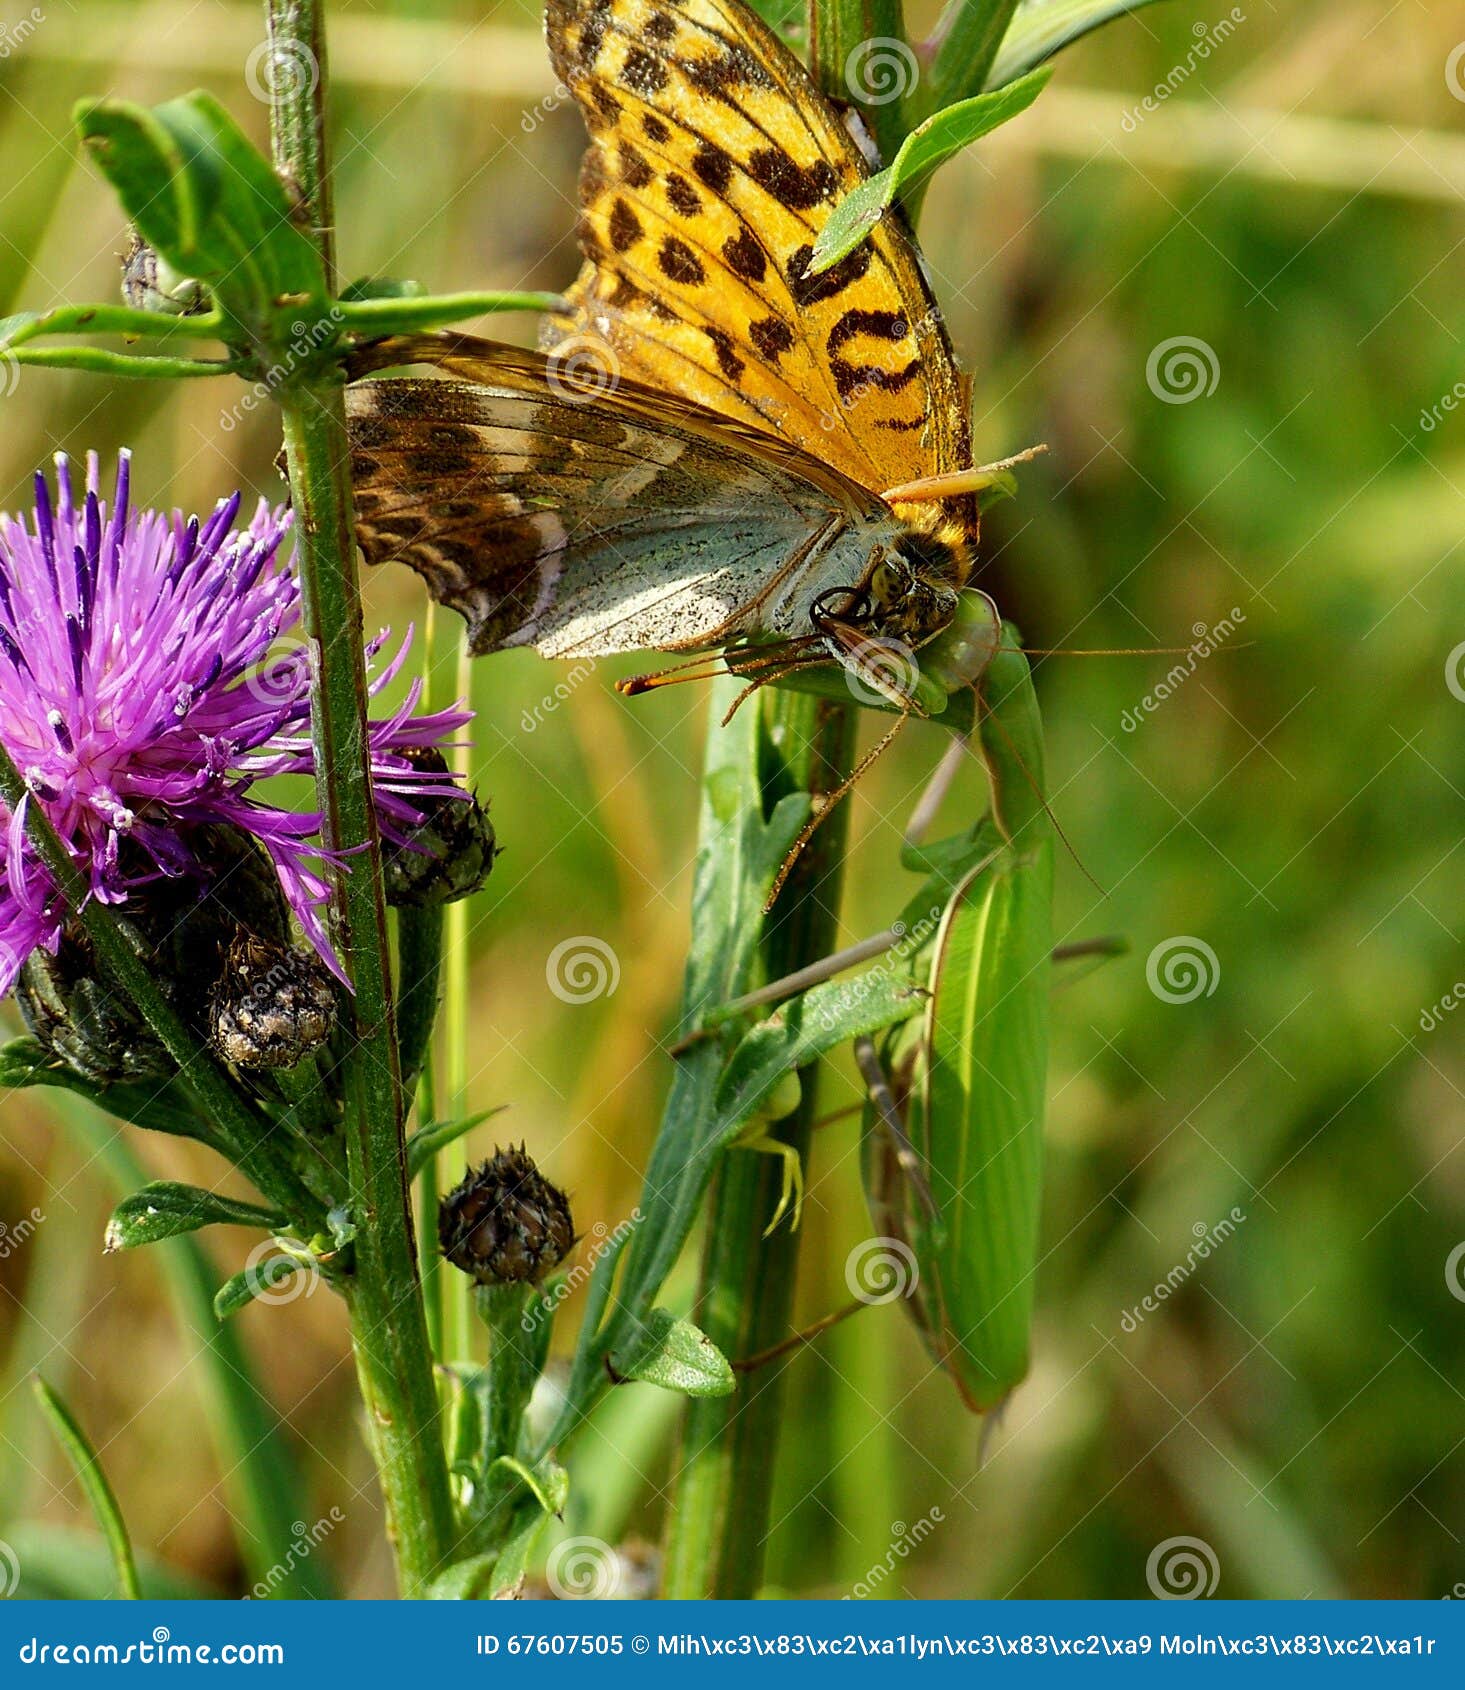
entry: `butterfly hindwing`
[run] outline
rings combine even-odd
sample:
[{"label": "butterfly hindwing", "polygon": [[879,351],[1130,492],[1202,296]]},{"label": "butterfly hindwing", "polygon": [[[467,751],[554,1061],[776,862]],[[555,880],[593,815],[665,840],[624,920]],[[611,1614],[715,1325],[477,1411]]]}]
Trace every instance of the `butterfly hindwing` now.
[{"label": "butterfly hindwing", "polygon": [[530,644],[547,656],[597,655],[633,649],[698,649],[743,632],[812,536],[828,525],[879,515],[880,503],[798,450],[626,382],[613,391],[579,386],[544,358],[460,336],[427,336],[381,343],[356,358],[354,372],[429,362],[451,379],[358,381],[347,389],[359,541],[369,561],[405,560],[424,577],[434,597],[465,616],[474,653]]},{"label": "butterfly hindwing", "polygon": [[[836,112],[777,38],[739,0],[548,0],[547,28],[556,70],[577,100],[591,138],[582,172],[580,241],[587,261],[570,295],[574,311],[554,322],[547,346],[569,335],[603,340],[625,374],[796,442],[865,487],[878,490],[970,464],[965,388],[913,246],[889,216],[848,257],[817,278],[806,273],[813,243],[838,200],[868,175],[868,167]],[[947,511],[975,540],[976,506],[958,498]]]}]

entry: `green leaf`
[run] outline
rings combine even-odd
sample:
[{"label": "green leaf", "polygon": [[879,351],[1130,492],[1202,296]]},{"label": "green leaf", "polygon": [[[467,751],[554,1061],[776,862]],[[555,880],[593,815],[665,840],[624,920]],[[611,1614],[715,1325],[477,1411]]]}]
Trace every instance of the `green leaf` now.
[{"label": "green leaf", "polygon": [[231,1199],[201,1188],[174,1182],[153,1182],[124,1200],[114,1211],[105,1231],[104,1251],[108,1253],[144,1245],[195,1231],[210,1224],[228,1224],[258,1227],[274,1233],[286,1224],[287,1216],[255,1204]]},{"label": "green leaf", "polygon": [[500,1472],[520,1484],[532,1494],[545,1514],[558,1517],[562,1515],[568,1503],[570,1482],[568,1472],[552,1460],[545,1460],[532,1467],[515,1458],[505,1456],[495,1459],[486,1472],[490,1481]]},{"label": "green leaf", "polygon": [[435,1155],[465,1135],[475,1127],[500,1112],[506,1106],[499,1105],[459,1119],[428,1124],[411,1135],[406,1144],[407,1165],[409,1182],[415,1179]]},{"label": "green leaf", "polygon": [[1002,88],[953,104],[924,122],[906,138],[889,166],[852,190],[835,209],[816,240],[807,273],[819,274],[849,254],[868,236],[898,197],[908,200],[938,166],[976,140],[1016,116],[1034,101],[1049,79],[1052,71],[1043,68]]},{"label": "green leaf", "polygon": [[468,1558],[449,1567],[429,1582],[422,1593],[425,1599],[455,1601],[477,1600],[491,1594],[491,1581],[495,1568],[501,1557],[496,1553],[485,1553]]},{"label": "green leaf", "polygon": [[56,1392],[38,1375],[32,1381],[39,1404],[69,1460],[86,1496],[109,1548],[117,1584],[117,1595],[127,1599],[137,1599],[141,1596],[136,1566],[127,1530],[117,1500],[96,1453],[79,1424]]},{"label": "green leaf", "polygon": [[735,1390],[735,1376],[725,1356],[698,1327],[664,1309],[653,1309],[629,1349],[611,1358],[619,1378],[649,1383],[694,1398],[727,1396]]},{"label": "green leaf", "polygon": [[970,837],[973,853],[996,838],[996,859],[978,858],[948,901],[935,942],[928,1011],[919,1039],[901,1036],[887,1044],[899,1090],[907,1093],[906,1125],[936,1212],[903,1180],[880,1121],[867,1111],[864,1169],[873,1215],[895,1252],[909,1257],[909,1308],[935,1357],[953,1376],[967,1405],[981,1411],[998,1405],[1027,1371],[1038,1243],[1052,940],[1052,835],[1042,796],[1041,730],[1025,660],[1017,650],[1003,649],[985,676],[982,745],[992,782],[993,814]]},{"label": "green leaf", "polygon": [[214,1299],[214,1314],[219,1321],[225,1320],[257,1298],[273,1301],[290,1301],[303,1292],[287,1284],[300,1273],[313,1274],[319,1271],[311,1258],[282,1251],[244,1269],[230,1277],[220,1288]]},{"label": "green leaf", "polygon": [[1069,44],[1111,20],[1156,2],[1152,0],[1025,0],[1013,17],[987,75],[985,87],[996,90],[1018,79]]},{"label": "green leaf", "polygon": [[181,1084],[175,1080],[162,1087],[137,1083],[94,1084],[56,1061],[36,1040],[25,1036],[0,1046],[0,1088],[18,1089],[35,1086],[51,1086],[77,1094],[111,1114],[139,1126],[197,1140],[221,1148],[200,1115],[195,1113]]},{"label": "green leaf", "polygon": [[718,1135],[725,1141],[733,1137],[741,1125],[760,1112],[782,1076],[861,1036],[878,1033],[916,1014],[924,1006],[924,993],[913,980],[898,950],[877,961],[866,973],[823,983],[804,993],[752,1028],[739,1043],[719,1080],[715,1098]]},{"label": "green leaf", "polygon": [[87,100],[75,107],[75,121],[89,151],[112,185],[139,233],[177,272],[205,283],[220,311],[237,326],[245,342],[260,351],[302,341],[301,361],[318,347],[317,329],[327,343],[336,333],[326,317],[328,299],[325,272],[315,245],[295,220],[289,196],[275,172],[217,100],[202,91],[151,108],[119,100]]}]

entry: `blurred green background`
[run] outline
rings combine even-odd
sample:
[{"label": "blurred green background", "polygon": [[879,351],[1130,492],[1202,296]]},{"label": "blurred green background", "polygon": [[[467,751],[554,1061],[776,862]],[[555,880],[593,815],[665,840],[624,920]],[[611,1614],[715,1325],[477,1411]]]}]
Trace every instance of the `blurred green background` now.
[{"label": "blurred green background", "polygon": [[[873,1308],[791,1362],[770,1577],[774,1590],[838,1596],[860,1581],[886,1595],[1134,1597],[1169,1539],[1201,1539],[1226,1596],[1465,1595],[1465,1011],[1431,1007],[1463,997],[1461,820],[1465,818],[1465,418],[1440,404],[1464,379],[1465,91],[1453,5],[1155,6],[1069,52],[1039,106],[937,178],[922,237],[974,394],[979,456],[1050,445],[990,523],[984,581],[1037,647],[1184,646],[1237,608],[1245,622],[1156,698],[1173,656],[1042,658],[1053,806],[1074,851],[1060,866],[1059,936],[1126,935],[1131,953],[1058,989],[1035,1363],[979,1463],[980,1433],[893,1307]],[[507,849],[473,910],[468,1094],[572,1193],[582,1233],[630,1212],[668,1074],[665,1038],[685,944],[702,702],[694,687],[627,703],[609,680],[512,655],[475,666],[476,773]],[[100,1256],[111,1189],[92,1137],[32,1093],[3,1100],[0,1187],[0,1537],[18,1546],[34,1586],[84,1512],[21,1388],[39,1362],[95,1435],[139,1544],[177,1574],[227,1594],[247,1587],[192,1350],[154,1258]],[[372,3],[334,9],[339,244],[345,274],[415,275],[435,287],[560,286],[574,273],[573,180],[583,137],[574,110],[555,100],[532,5]],[[207,85],[263,140],[258,9],[245,5],[8,3],[0,23],[0,312],[113,294],[123,233],[115,206],[68,136],[72,99],[103,91],[148,100]],[[237,389],[120,384],[29,368],[0,401],[0,496],[14,509],[49,452],[134,445],[139,493],[194,508],[241,484],[280,497],[269,408],[231,416]],[[349,1593],[381,1594],[390,1581],[341,1312],[326,1293],[244,1315],[243,1330],[303,1466],[300,1521],[343,1518],[319,1550]],[[844,938],[875,932],[905,899],[896,838],[943,739],[914,728],[856,794]],[[604,1435],[617,1449],[577,1502],[576,1529],[655,1540],[668,1472],[674,1401],[639,1386],[617,1395]],[[811,1320],[845,1300],[845,1257],[868,1233],[851,1122],[821,1132],[809,1174],[798,1307]],[[548,988],[545,960],[560,940],[584,934],[613,948],[620,984],[596,1003],[566,1004]],[[202,1152],[131,1136],[154,1176],[217,1178]],[[399,625],[422,615],[415,579],[373,576],[372,613]],[[1178,937],[1208,946],[1200,996],[1161,969]],[[1207,392],[1166,392],[1179,336]],[[1246,1218],[1201,1261],[1192,1248],[1234,1209]],[[252,1241],[222,1232],[207,1247],[232,1271]],[[831,1109],[856,1095],[843,1061],[827,1089]],[[950,799],[953,817],[981,801],[973,784]]]}]

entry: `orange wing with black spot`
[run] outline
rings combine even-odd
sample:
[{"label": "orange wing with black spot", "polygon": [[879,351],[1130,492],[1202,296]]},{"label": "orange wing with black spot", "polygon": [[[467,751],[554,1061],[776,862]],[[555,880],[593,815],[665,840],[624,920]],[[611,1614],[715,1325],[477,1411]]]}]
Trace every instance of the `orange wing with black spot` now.
[{"label": "orange wing with black spot", "polygon": [[[548,0],[547,29],[554,66],[578,103],[591,138],[582,171],[580,243],[587,262],[570,294],[573,314],[555,320],[548,344],[587,333],[605,342],[625,375],[787,438],[873,491],[970,466],[967,392],[913,246],[890,216],[854,251],[822,276],[807,273],[813,243],[836,203],[870,172],[838,114],[772,32],[736,0]],[[944,512],[972,542],[976,536],[976,502],[966,497],[949,500]]]}]

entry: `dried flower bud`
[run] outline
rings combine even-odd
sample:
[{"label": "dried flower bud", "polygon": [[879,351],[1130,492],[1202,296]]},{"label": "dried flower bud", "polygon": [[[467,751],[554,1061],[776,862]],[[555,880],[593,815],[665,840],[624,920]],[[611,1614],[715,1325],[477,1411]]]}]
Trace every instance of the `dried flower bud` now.
[{"label": "dried flower bud", "polygon": [[336,1021],[336,990],[330,975],[313,951],[271,942],[241,932],[229,947],[223,972],[211,993],[209,1008],[210,1038],[222,1055],[239,1068],[291,1069],[331,1037]]},{"label": "dried flower bud", "polygon": [[457,901],[477,891],[485,882],[497,853],[494,831],[486,810],[476,797],[447,786],[448,767],[440,752],[427,747],[403,752],[425,778],[442,777],[442,793],[414,794],[410,800],[423,813],[423,822],[404,833],[403,842],[389,842],[384,849],[384,872],[388,902],[394,906],[425,907]]},{"label": "dried flower bud", "polygon": [[129,249],[122,256],[122,294],[127,304],[137,309],[177,316],[197,315],[209,311],[211,302],[207,289],[197,279],[181,276],[133,230],[129,230]]},{"label": "dried flower bud", "polygon": [[566,1196],[544,1179],[523,1146],[499,1150],[477,1170],[469,1170],[461,1183],[440,1202],[438,1231],[441,1249],[447,1260],[483,1285],[537,1282],[564,1258],[574,1243],[573,1224]]}]

